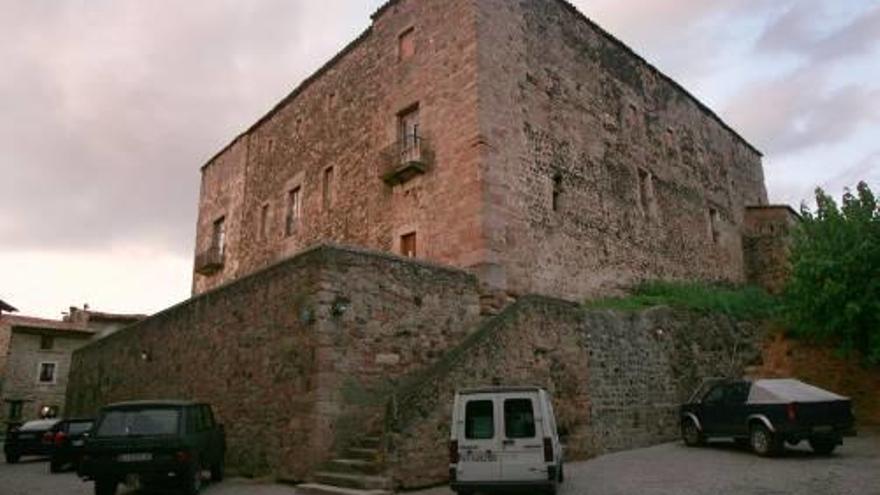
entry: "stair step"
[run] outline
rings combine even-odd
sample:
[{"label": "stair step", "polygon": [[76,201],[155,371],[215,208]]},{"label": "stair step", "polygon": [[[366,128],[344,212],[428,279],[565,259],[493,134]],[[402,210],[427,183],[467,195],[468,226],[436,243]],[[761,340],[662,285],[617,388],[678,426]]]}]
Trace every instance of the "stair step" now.
[{"label": "stair step", "polygon": [[382,437],[376,436],[372,436],[368,437],[363,437],[359,439],[359,443],[361,447],[366,448],[378,448],[382,440]]},{"label": "stair step", "polygon": [[392,492],[384,490],[364,490],[327,485],[316,483],[309,483],[307,484],[301,484],[296,486],[297,493],[304,495],[392,495]]},{"label": "stair step", "polygon": [[347,488],[353,488],[365,490],[385,490],[391,488],[391,480],[385,477],[364,475],[362,474],[352,474],[325,471],[315,473],[314,477],[318,482],[323,484]]},{"label": "stair step", "polygon": [[348,455],[352,458],[359,459],[374,460],[378,458],[380,453],[379,449],[372,448],[354,447],[347,450]]},{"label": "stair step", "polygon": [[327,466],[327,471],[345,472],[352,473],[377,474],[381,469],[380,465],[372,460],[360,459],[345,459],[341,458],[331,460]]}]

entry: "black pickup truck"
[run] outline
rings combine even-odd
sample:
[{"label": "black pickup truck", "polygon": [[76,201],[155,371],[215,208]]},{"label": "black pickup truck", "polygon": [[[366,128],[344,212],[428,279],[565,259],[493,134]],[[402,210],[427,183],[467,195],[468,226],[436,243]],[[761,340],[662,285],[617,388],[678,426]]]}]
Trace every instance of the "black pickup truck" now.
[{"label": "black pickup truck", "polygon": [[782,452],[785,442],[794,445],[806,439],[815,453],[828,456],[842,441],[842,437],[855,435],[854,420],[849,399],[793,379],[752,380],[710,380],[704,383],[680,409],[681,436],[688,446],[702,445],[709,438],[733,438],[737,443],[748,444],[758,455],[771,456]]},{"label": "black pickup truck", "polygon": [[120,483],[148,488],[169,486],[182,489],[188,495],[198,493],[202,485],[203,471],[210,470],[212,481],[221,481],[223,476],[226,445],[224,428],[215,421],[211,407],[207,404],[185,401],[140,401],[112,404],[102,409],[92,432],[86,442],[79,473],[84,480],[95,480],[95,495],[114,495]]}]

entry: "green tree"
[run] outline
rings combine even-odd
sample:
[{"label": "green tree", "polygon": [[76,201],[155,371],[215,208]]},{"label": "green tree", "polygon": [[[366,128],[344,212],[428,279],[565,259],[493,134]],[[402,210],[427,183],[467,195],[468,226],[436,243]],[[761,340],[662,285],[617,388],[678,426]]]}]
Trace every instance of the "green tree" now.
[{"label": "green tree", "polygon": [[813,213],[808,207],[802,206],[803,222],[795,234],[792,252],[792,275],[784,296],[786,315],[795,333],[802,336],[836,342],[845,352],[860,351],[871,364],[880,364],[880,205],[867,184],[863,182],[858,185],[855,193],[847,189],[841,207],[821,189],[816,190],[817,211]]}]

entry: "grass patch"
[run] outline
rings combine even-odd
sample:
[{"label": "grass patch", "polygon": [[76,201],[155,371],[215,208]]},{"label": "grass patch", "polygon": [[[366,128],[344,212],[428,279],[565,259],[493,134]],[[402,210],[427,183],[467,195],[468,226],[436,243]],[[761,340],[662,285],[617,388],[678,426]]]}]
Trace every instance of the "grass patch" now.
[{"label": "grass patch", "polygon": [[779,301],[761,288],[686,282],[666,282],[654,281],[644,283],[634,288],[630,296],[619,298],[609,298],[589,301],[585,304],[588,309],[609,309],[627,312],[634,312],[658,306],[666,306],[704,313],[716,313],[725,314],[738,319],[748,320],[772,318],[777,315],[779,308]]}]

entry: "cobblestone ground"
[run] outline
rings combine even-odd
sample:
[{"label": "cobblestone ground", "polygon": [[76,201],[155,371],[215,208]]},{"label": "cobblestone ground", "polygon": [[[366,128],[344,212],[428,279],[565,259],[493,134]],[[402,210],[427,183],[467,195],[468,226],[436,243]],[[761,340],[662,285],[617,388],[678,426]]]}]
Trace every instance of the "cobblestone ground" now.
[{"label": "cobblestone ground", "polygon": [[[789,448],[783,457],[771,459],[760,458],[750,452],[722,442],[703,448],[690,449],[679,443],[671,443],[649,448],[607,455],[587,462],[566,465],[566,481],[562,486],[561,495],[880,495],[880,432],[875,432],[844,440],[845,444],[831,457],[815,456],[804,443],[794,448]],[[435,489],[416,492],[409,495],[449,495],[453,493],[447,488]]]},{"label": "cobblestone ground", "polygon": [[[880,495],[880,435],[877,431],[849,439],[832,457],[814,456],[804,444],[790,449],[781,458],[765,459],[726,443],[717,443],[705,448],[692,449],[676,443],[608,455],[590,461],[566,465],[566,480],[559,495],[859,495]],[[49,475],[47,462],[30,460],[16,465],[0,464],[0,495],[87,495],[92,493],[92,484],[79,481],[73,473]],[[208,495],[297,495],[296,490],[287,486],[256,483],[233,479],[218,485],[208,485],[203,492]],[[448,495],[452,493],[447,487],[409,493],[412,495]],[[133,493],[120,490],[120,495]]]}]

